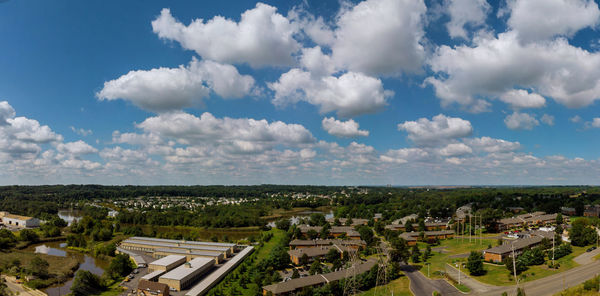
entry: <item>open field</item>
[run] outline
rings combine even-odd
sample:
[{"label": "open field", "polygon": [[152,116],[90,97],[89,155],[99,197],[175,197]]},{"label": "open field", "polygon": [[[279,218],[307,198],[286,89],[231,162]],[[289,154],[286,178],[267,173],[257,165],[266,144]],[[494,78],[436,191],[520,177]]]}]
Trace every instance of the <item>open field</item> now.
[{"label": "open field", "polygon": [[386,285],[381,287],[371,289],[367,291],[360,294],[360,296],[386,296],[392,293],[396,296],[411,296],[413,295],[409,288],[410,284],[410,281],[407,276],[401,275],[400,277],[392,281]]},{"label": "open field", "polygon": [[39,257],[45,260],[49,263],[48,270],[51,276],[46,280],[44,280],[44,286],[48,286],[68,280],[72,275],[74,270],[76,270],[79,265],[77,259],[70,257],[61,257],[42,254],[34,254],[36,253],[20,250],[15,250],[11,252],[0,252],[0,265],[5,266],[16,260],[19,260],[22,268],[28,268],[32,259],[36,257]]},{"label": "open field", "polygon": [[[426,262],[431,264],[428,277],[438,279],[443,277],[442,272],[444,272],[446,263],[452,263],[461,260],[460,258],[452,258],[452,256],[469,253],[472,251],[480,251],[488,248],[489,243],[493,246],[497,245],[497,240],[495,239],[472,240],[470,243],[468,239],[453,238],[455,239],[451,239],[443,240],[439,246],[435,246],[434,248],[444,248],[443,251],[432,251],[432,256]],[[422,266],[421,271],[427,277],[427,266],[422,263],[416,264]],[[422,253],[425,249],[425,244],[418,243]]]}]

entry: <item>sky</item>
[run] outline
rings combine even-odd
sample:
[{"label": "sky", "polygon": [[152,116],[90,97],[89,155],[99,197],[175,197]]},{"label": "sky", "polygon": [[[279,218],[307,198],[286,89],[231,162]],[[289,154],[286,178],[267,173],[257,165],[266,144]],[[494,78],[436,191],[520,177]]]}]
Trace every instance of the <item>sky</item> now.
[{"label": "sky", "polygon": [[600,185],[600,10],[597,0],[482,0],[246,1],[27,1],[5,0],[0,1],[0,184],[294,184],[339,185]]}]

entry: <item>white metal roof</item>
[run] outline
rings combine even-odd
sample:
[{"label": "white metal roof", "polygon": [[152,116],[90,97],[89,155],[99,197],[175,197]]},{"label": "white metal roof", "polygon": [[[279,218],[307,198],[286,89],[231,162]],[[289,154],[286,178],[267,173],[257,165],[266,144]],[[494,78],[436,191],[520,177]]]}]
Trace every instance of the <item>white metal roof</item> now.
[{"label": "white metal roof", "polygon": [[230,247],[228,248],[234,247],[237,245],[233,243],[206,242],[200,241],[173,240],[171,239],[165,239],[146,237],[132,237],[129,239],[140,240],[162,242],[176,243],[189,244],[198,245],[215,246]]},{"label": "white metal roof", "polygon": [[[161,276],[160,278],[170,279],[177,280],[183,280],[185,277],[198,270],[214,264],[214,259],[199,257],[192,260],[187,263],[180,266]],[[189,263],[189,268],[188,266]]]},{"label": "white metal roof", "polygon": [[149,281],[159,276],[164,273],[166,272],[162,270],[157,270],[142,277],[141,279],[147,280]]},{"label": "white metal roof", "polygon": [[183,260],[181,259],[185,260],[186,256],[176,255],[169,255],[157,260],[150,263],[148,264],[162,266],[167,266],[177,262],[178,261]]},{"label": "white metal roof", "polygon": [[164,242],[158,241],[151,241],[132,239],[128,239],[121,242],[124,243],[128,243],[141,245],[145,245],[153,247],[176,248],[196,249],[199,250],[210,250],[222,252],[225,252],[229,250],[229,247],[218,246],[210,245],[201,245],[184,243],[182,242],[177,245],[173,243]]}]

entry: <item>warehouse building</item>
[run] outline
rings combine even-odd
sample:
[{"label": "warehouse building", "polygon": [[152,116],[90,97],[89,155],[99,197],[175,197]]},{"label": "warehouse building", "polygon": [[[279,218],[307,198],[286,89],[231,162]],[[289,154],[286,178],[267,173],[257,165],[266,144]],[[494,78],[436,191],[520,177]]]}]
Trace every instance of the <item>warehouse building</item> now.
[{"label": "warehouse building", "polygon": [[167,272],[186,262],[186,256],[176,255],[169,255],[159,259],[148,264],[148,272],[160,271]]},{"label": "warehouse building", "polygon": [[164,248],[166,249],[156,249],[153,254],[153,258],[160,258],[165,257],[171,255],[181,255],[187,257],[187,260],[190,261],[196,258],[205,258],[214,259],[217,265],[218,264],[223,261],[225,257],[223,252],[215,251],[194,250],[188,249],[189,250],[179,249],[170,249]]},{"label": "warehouse building", "polygon": [[5,211],[0,211],[0,222],[6,226],[10,227],[27,228],[40,227],[40,220],[36,218],[18,215],[12,214]]},{"label": "warehouse building", "polygon": [[232,247],[215,245],[197,244],[194,242],[185,241],[171,242],[155,239],[156,240],[142,240],[133,238],[129,238],[121,242],[120,246],[121,248],[135,251],[154,252],[158,249],[173,249],[199,251],[210,251],[222,253],[226,259],[235,251],[234,244]]},{"label": "warehouse building", "polygon": [[502,245],[491,248],[483,251],[485,261],[498,263],[503,261],[506,258],[512,256],[513,248],[514,250],[515,256],[518,256],[526,249],[534,247],[540,244],[542,240],[542,236],[530,236],[532,237],[518,239],[510,243],[506,243]]},{"label": "warehouse building", "polygon": [[158,270],[153,272],[152,272],[145,275],[140,279],[148,281],[156,282],[161,275],[165,273],[166,273],[166,271]]},{"label": "warehouse building", "polygon": [[179,244],[184,245],[206,246],[217,247],[223,247],[230,248],[231,252],[235,252],[237,244],[229,243],[210,242],[200,241],[192,241],[180,240],[166,239],[146,237],[132,237],[129,239],[133,240],[144,241],[157,242],[175,245]]},{"label": "warehouse building", "polygon": [[199,278],[211,269],[215,263],[215,259],[203,258],[196,258],[178,267],[159,277],[159,283],[167,284],[171,288],[175,289],[177,292],[187,288],[199,280]]},{"label": "warehouse building", "polygon": [[199,296],[203,295],[220,281],[232,270],[236,267],[249,255],[254,251],[254,247],[248,246],[228,261],[215,271],[213,272],[186,293],[185,296]]}]

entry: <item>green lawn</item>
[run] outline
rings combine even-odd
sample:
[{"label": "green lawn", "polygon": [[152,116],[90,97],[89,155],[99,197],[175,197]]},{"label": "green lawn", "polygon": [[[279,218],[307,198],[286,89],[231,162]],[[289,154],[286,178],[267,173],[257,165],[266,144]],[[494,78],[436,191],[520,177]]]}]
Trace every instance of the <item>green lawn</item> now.
[{"label": "green lawn", "polygon": [[360,296],[386,296],[393,292],[394,296],[411,296],[413,295],[409,288],[410,280],[404,274],[398,278],[392,281],[386,285],[381,287],[371,289],[367,291],[360,294]]},{"label": "green lawn", "polygon": [[[455,239],[442,240],[440,246],[431,247],[433,248],[446,247],[441,251],[436,251],[432,250],[432,256],[426,262],[431,264],[429,273],[431,278],[444,278],[440,273],[445,271],[446,263],[452,263],[460,261],[462,260],[459,258],[450,258],[451,256],[461,254],[469,253],[472,251],[480,251],[488,248],[489,243],[493,246],[497,245],[497,240],[495,239],[472,240],[470,243],[468,239],[453,238]],[[427,268],[422,261],[416,265],[422,265],[421,272],[427,277]],[[425,243],[422,248],[420,247],[423,253],[425,249]]]},{"label": "green lawn", "polygon": [[[572,253],[555,261],[561,265],[559,269],[549,269],[546,264],[535,266],[531,266],[519,276],[519,282],[525,282],[535,280],[574,268],[579,265],[572,260],[586,251],[587,247],[577,247],[573,246],[573,253]],[[504,265],[485,264],[486,274],[482,276],[474,277],[473,278],[485,283],[496,285],[511,285],[515,283],[509,276],[509,272]]]}]

